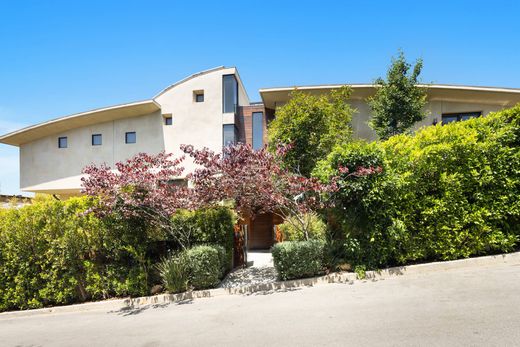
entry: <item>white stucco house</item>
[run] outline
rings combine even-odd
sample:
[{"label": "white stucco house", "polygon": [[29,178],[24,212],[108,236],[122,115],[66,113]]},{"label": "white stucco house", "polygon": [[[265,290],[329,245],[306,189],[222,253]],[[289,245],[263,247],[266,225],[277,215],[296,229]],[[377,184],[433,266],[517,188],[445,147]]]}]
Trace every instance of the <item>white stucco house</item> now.
[{"label": "white stucco house", "polygon": [[[180,156],[179,145],[192,143],[196,148],[207,147],[218,152],[227,143],[239,141],[250,143],[256,148],[260,147],[266,142],[266,124],[275,116],[276,108],[289,100],[291,91],[295,88],[313,94],[325,93],[343,85],[297,86],[259,89],[262,102],[251,103],[236,68],[219,67],[194,74],[166,88],[150,99],[83,112],[51,120],[15,131],[0,137],[0,143],[20,147],[20,187],[24,192],[47,193],[65,196],[78,194],[81,188],[81,171],[87,165],[105,163],[111,166],[140,152],[157,153],[163,150]],[[467,119],[512,106],[520,101],[520,89],[445,85],[424,85],[427,89],[428,100],[427,107],[428,117],[416,127]],[[369,127],[370,110],[365,99],[375,92],[374,84],[352,85],[351,103],[358,110],[352,121],[355,137],[375,140],[375,134]],[[191,161],[185,161],[186,173],[193,169]]]}]

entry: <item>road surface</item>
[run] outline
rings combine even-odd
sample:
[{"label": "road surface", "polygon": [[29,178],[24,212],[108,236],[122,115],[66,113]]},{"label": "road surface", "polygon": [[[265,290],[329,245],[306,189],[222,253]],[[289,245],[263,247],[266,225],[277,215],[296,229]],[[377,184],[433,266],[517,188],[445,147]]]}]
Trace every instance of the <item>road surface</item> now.
[{"label": "road surface", "polygon": [[327,284],[281,292],[208,298],[177,304],[122,311],[96,311],[76,313],[50,313],[27,317],[0,317],[0,346],[270,346],[357,346],[361,345],[402,346],[419,346],[520,345],[520,265],[501,264],[477,268],[450,270],[418,275],[408,275],[377,281],[358,281],[353,284]]}]

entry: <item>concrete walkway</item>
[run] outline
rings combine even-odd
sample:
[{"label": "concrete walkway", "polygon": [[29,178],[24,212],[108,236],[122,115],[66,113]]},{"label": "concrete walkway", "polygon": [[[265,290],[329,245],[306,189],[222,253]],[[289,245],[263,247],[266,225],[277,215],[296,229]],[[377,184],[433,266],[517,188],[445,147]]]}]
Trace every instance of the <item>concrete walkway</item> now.
[{"label": "concrete walkway", "polygon": [[270,251],[250,251],[248,254],[248,267],[236,269],[227,275],[225,279],[220,283],[219,288],[227,288],[242,287],[252,285],[275,283],[277,279],[277,274],[274,268],[272,255]]},{"label": "concrete walkway", "polygon": [[520,264],[501,263],[487,266],[449,269],[426,273],[414,273],[377,280],[357,281],[353,284],[333,284],[246,295],[234,295],[183,301],[177,304],[148,306],[139,308],[109,311],[105,310],[69,313],[53,313],[26,317],[0,316],[0,345],[5,346],[266,346],[493,346],[515,346],[520,340],[520,295]]}]

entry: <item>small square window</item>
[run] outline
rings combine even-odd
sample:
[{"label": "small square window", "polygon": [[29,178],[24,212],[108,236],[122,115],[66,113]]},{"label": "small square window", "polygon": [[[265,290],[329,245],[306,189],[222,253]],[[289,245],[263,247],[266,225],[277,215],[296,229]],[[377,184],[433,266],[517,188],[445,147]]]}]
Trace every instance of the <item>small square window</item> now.
[{"label": "small square window", "polygon": [[68,147],[67,138],[68,137],[59,137],[58,140],[58,147],[61,148],[66,148]]},{"label": "small square window", "polygon": [[200,102],[204,102],[204,91],[194,91],[194,101],[198,103]]},{"label": "small square window", "polygon": [[166,116],[164,119],[164,124],[167,125],[172,125],[173,123],[173,121],[172,116]]},{"label": "small square window", "polygon": [[102,135],[100,134],[93,134],[92,137],[92,144],[93,146],[97,146],[102,145]]},{"label": "small square window", "polygon": [[125,143],[129,144],[134,143],[136,143],[136,132],[126,132],[125,135]]}]

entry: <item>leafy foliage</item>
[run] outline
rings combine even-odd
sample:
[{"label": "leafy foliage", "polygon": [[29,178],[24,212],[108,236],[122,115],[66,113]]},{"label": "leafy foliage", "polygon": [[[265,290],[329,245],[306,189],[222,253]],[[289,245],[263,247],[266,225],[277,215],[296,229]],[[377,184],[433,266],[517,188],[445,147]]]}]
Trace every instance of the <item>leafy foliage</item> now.
[{"label": "leafy foliage", "polygon": [[417,87],[418,79],[422,69],[423,63],[419,58],[410,74],[411,65],[407,63],[403,52],[400,51],[398,57],[392,60],[392,63],[387,73],[387,81],[380,78],[376,80],[377,89],[375,95],[367,99],[372,111],[373,117],[369,124],[376,132],[380,139],[387,139],[391,136],[403,133],[412,127],[415,123],[424,119],[425,115],[423,109],[426,103],[426,93],[425,89]]},{"label": "leafy foliage", "polygon": [[[301,216],[301,217],[306,225],[306,229],[309,230],[309,239],[313,239],[325,241],[326,237],[327,227],[321,218],[315,213],[308,213]],[[281,224],[279,226],[284,241],[302,241],[306,240],[305,236],[299,226],[300,221],[296,220],[295,221],[296,217],[289,217]]]},{"label": "leafy foliage", "polygon": [[316,240],[310,240],[306,241],[287,241],[276,244],[272,247],[272,252],[275,269],[277,270],[280,279],[285,280],[315,276],[323,272],[324,268],[323,264],[324,248],[324,242]]},{"label": "leafy foliage", "polygon": [[279,145],[292,145],[283,159],[284,164],[292,171],[300,173],[308,178],[317,161],[327,155],[335,145],[349,141],[352,133],[351,124],[352,115],[355,111],[348,102],[351,92],[347,86],[333,91],[328,95],[315,96],[298,90],[292,91],[289,102],[276,110],[276,118],[269,123],[268,132],[270,147],[274,153]]},{"label": "leafy foliage", "polygon": [[92,214],[84,213],[96,204],[93,198],[71,198],[65,202],[50,198],[39,198],[30,205],[17,209],[0,209],[0,310],[36,308],[44,306],[133,294],[145,294],[147,289],[146,275],[130,244],[126,243],[126,237],[119,233],[122,229],[113,229]]},{"label": "leafy foliage", "polygon": [[182,253],[176,256],[172,255],[161,260],[156,266],[162,281],[163,286],[171,293],[177,293],[186,291],[188,287],[188,277],[189,271],[187,262],[184,258],[184,254]]},{"label": "leafy foliage", "polygon": [[280,147],[276,155],[269,152],[265,147],[257,151],[253,150],[250,145],[241,143],[224,148],[222,155],[206,149],[196,150],[191,146],[182,146],[183,151],[193,158],[200,167],[187,176],[194,184],[193,194],[197,195],[201,204],[210,205],[220,204],[224,200],[232,201],[235,207],[241,214],[250,216],[254,218],[258,214],[270,212],[278,215],[285,219],[289,217],[295,217],[301,232],[308,238],[308,226],[300,216],[326,206],[325,193],[333,192],[336,188],[334,181],[327,183],[321,183],[318,179],[306,177],[292,173],[281,164],[279,158],[284,156],[288,148]]},{"label": "leafy foliage", "polygon": [[221,257],[217,248],[205,245],[200,245],[184,251],[184,254],[182,259],[186,261],[186,265],[189,270],[189,284],[195,289],[205,289],[215,287],[219,282],[222,272]]},{"label": "leafy foliage", "polygon": [[223,250],[223,262],[225,266],[224,272],[230,271],[231,265],[234,242],[234,226],[236,222],[236,218],[231,209],[223,206],[215,206],[211,208],[207,207],[192,211],[186,210],[179,210],[171,217],[172,229],[177,235],[188,235],[189,237],[185,243],[189,247],[197,245],[208,245],[221,246]]},{"label": "leafy foliage", "polygon": [[[498,252],[508,252],[518,246],[520,231],[520,148],[520,106],[473,120],[424,128],[413,135],[399,135],[381,143],[364,144],[360,143],[337,147],[314,173],[324,179],[329,175],[340,176],[336,180],[339,188],[331,224],[343,233],[345,257],[354,264],[366,264],[369,268],[428,260],[447,260]],[[383,169],[374,175],[360,177],[340,175],[340,168],[351,165],[379,166]]]}]

